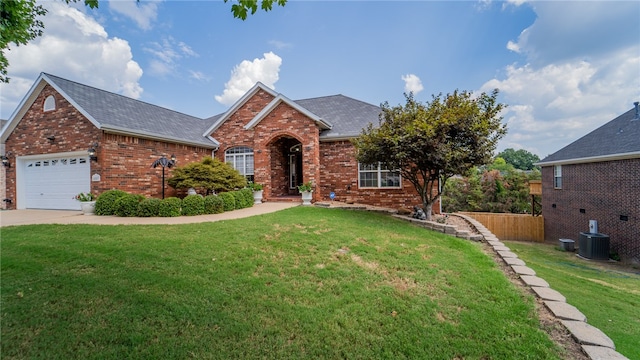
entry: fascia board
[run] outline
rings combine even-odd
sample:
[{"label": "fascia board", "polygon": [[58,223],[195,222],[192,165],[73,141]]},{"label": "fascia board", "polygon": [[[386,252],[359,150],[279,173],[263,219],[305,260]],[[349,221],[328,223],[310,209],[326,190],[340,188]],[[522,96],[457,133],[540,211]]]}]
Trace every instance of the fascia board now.
[{"label": "fascia board", "polygon": [[190,141],[183,139],[161,135],[153,133],[141,131],[133,131],[130,129],[116,126],[104,125],[101,130],[108,133],[130,136],[140,137],[149,139],[176,143],[193,146],[209,148],[217,148],[218,145],[216,141],[211,145],[195,142]]},{"label": "fascia board", "polygon": [[612,161],[629,159],[640,158],[640,151],[635,152],[615,154],[580,158],[565,159],[553,161],[539,162],[533,165],[543,166],[562,165],[573,164],[588,163],[608,161]]}]

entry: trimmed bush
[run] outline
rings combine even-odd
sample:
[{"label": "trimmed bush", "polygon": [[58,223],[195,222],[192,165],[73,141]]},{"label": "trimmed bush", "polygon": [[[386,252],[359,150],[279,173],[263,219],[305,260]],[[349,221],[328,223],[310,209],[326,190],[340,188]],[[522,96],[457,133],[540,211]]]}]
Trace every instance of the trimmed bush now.
[{"label": "trimmed bush", "polygon": [[200,215],[205,213],[204,198],[199,195],[195,194],[193,195],[189,195],[184,198],[182,202],[181,214],[187,216]]},{"label": "trimmed bush", "polygon": [[209,195],[204,198],[204,204],[205,214],[216,214],[224,212],[224,202],[222,198],[216,195]]},{"label": "trimmed bush", "polygon": [[224,211],[231,211],[236,209],[236,199],[234,195],[229,192],[223,192],[225,193],[221,193],[218,195],[223,201],[223,207]]},{"label": "trimmed bush", "polygon": [[115,215],[122,217],[133,217],[137,216],[139,203],[144,200],[144,196],[140,195],[132,194],[127,194],[115,200]]},{"label": "trimmed bush", "polygon": [[253,194],[253,190],[249,188],[245,188],[240,190],[240,192],[242,195],[244,204],[244,208],[252,207],[254,204]]},{"label": "trimmed bush", "polygon": [[182,201],[179,198],[173,197],[162,199],[159,206],[159,216],[164,217],[175,217],[180,216],[181,212],[181,205]]},{"label": "trimmed bush", "polygon": [[115,203],[117,199],[128,194],[124,191],[116,189],[112,189],[114,190],[109,190],[101,194],[96,201],[95,208],[95,215],[115,215],[116,212]]},{"label": "trimmed bush", "polygon": [[147,198],[140,202],[138,206],[138,215],[136,216],[143,217],[155,217],[159,216],[159,208],[161,200],[157,198]]}]

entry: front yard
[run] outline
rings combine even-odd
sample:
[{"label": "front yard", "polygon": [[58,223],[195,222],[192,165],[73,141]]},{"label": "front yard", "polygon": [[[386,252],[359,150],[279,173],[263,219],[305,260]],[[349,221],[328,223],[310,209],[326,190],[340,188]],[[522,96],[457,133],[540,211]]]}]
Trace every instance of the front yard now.
[{"label": "front yard", "polygon": [[566,357],[541,329],[532,298],[514,287],[482,249],[482,245],[425,230],[384,215],[331,209],[298,207],[271,214],[232,221],[199,224],[164,226],[39,225],[3,228],[1,244],[1,358],[94,359],[151,358],[255,359],[260,358],[297,359],[305,358],[396,359],[556,359]]}]

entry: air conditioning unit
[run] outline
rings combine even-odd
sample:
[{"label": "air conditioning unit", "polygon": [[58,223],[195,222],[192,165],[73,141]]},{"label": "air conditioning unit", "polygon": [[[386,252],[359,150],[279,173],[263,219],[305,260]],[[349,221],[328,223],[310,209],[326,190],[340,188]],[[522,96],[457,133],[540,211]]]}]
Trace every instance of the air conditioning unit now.
[{"label": "air conditioning unit", "polygon": [[581,232],[580,234],[578,246],[578,255],[584,258],[596,260],[609,260],[609,251],[610,239],[608,235],[597,233],[589,233]]}]

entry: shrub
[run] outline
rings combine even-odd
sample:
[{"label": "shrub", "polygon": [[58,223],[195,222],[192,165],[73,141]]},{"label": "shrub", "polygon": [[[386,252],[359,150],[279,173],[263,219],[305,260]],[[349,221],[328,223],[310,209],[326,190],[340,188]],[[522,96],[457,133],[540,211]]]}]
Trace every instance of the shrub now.
[{"label": "shrub", "polygon": [[115,215],[115,203],[117,199],[128,194],[124,191],[116,189],[112,189],[114,190],[109,190],[101,194],[96,201],[95,208],[95,215]]},{"label": "shrub", "polygon": [[162,199],[159,206],[159,216],[164,217],[175,217],[180,216],[181,212],[181,205],[182,201],[179,198],[173,197]]},{"label": "shrub", "polygon": [[209,195],[204,198],[204,204],[205,214],[215,214],[224,212],[224,202],[222,198],[216,195]]},{"label": "shrub", "polygon": [[236,199],[234,195],[229,192],[223,192],[225,193],[221,193],[218,195],[223,201],[223,207],[224,211],[231,211],[236,209]]},{"label": "shrub", "polygon": [[126,194],[116,200],[114,205],[115,209],[115,215],[123,217],[132,217],[137,216],[139,203],[144,200],[144,196],[140,195],[132,194]]},{"label": "shrub", "polygon": [[182,202],[181,214],[188,216],[199,215],[204,214],[205,210],[204,203],[204,198],[201,196],[196,194],[194,195],[189,195],[184,198]]},{"label": "shrub", "polygon": [[247,183],[246,178],[242,175],[230,165],[219,160],[206,156],[199,162],[194,162],[173,169],[172,175],[167,181],[170,186],[177,189],[185,189],[192,188],[197,189],[206,194],[213,192],[223,192],[245,187]]},{"label": "shrub", "polygon": [[147,198],[140,202],[138,206],[138,217],[155,217],[159,216],[159,208],[161,200],[157,198]]},{"label": "shrub", "polygon": [[253,191],[249,188],[245,188],[238,191],[242,200],[242,208],[245,208],[252,207],[254,203],[253,195]]}]

